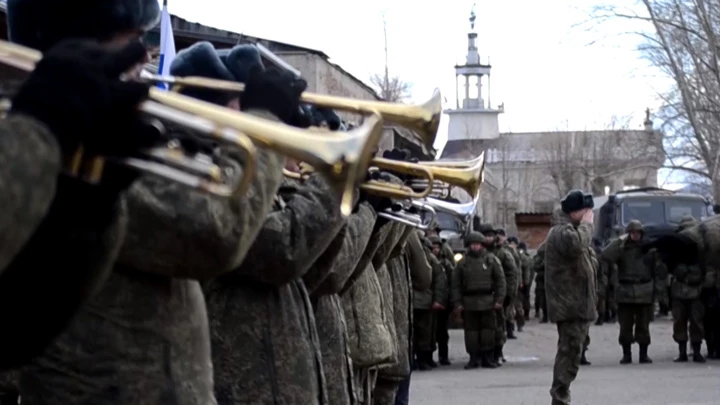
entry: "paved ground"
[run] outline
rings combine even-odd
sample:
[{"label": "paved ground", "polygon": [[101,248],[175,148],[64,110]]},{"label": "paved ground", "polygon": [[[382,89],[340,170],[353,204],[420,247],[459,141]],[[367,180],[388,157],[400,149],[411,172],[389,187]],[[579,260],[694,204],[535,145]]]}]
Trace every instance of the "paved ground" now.
[{"label": "paved ground", "polygon": [[[682,364],[673,363],[677,348],[671,337],[671,322],[667,319],[661,319],[651,324],[653,342],[648,353],[655,363],[648,365],[618,365],[621,354],[617,341],[618,325],[591,326],[591,345],[587,355],[593,365],[581,367],[577,380],[572,385],[573,405],[699,405],[720,404],[720,360],[701,364],[690,363]],[[557,335],[553,324],[540,324],[532,320],[518,340],[510,341],[504,350],[509,362],[497,370],[462,370],[467,358],[464,350],[462,330],[451,330],[451,360],[454,365],[427,372],[413,372],[411,387],[411,405],[474,405],[481,404],[550,405],[549,392]],[[637,346],[633,346],[633,360],[637,361]]]}]

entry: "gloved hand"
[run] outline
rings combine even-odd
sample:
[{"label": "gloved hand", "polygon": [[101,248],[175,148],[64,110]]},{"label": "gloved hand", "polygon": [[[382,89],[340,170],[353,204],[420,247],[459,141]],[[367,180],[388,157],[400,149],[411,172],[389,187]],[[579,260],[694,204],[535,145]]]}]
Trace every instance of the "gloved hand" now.
[{"label": "gloved hand", "polygon": [[[387,151],[383,152],[383,158],[387,159],[417,163],[418,159],[412,157],[410,151],[403,149],[394,148],[394,149]],[[422,179],[415,176],[399,173],[394,173],[403,183],[407,183],[413,180]]]},{"label": "gloved hand", "polygon": [[29,115],[46,124],[57,139],[65,156],[70,156],[82,144],[88,153],[109,156],[126,156],[153,145],[159,141],[153,135],[158,133],[139,119],[138,104],[148,97],[149,84],[120,80],[120,75],[147,58],[146,50],[140,42],[134,42],[119,50],[109,51],[92,42],[72,40],[60,43],[47,52],[23,85],[13,100],[11,112]]},{"label": "gloved hand", "polygon": [[[360,190],[359,202],[366,202],[372,206],[376,213],[380,213],[385,211],[393,206],[393,203],[391,199],[387,197],[379,196]],[[376,171],[370,171],[367,178],[369,180],[382,180],[382,172]]]},{"label": "gloved hand", "polygon": [[265,70],[259,67],[255,67],[250,72],[241,101],[241,110],[260,109],[269,111],[286,124],[291,125],[298,122],[300,114],[300,97],[307,87],[307,81],[296,77],[292,73],[275,70]]}]

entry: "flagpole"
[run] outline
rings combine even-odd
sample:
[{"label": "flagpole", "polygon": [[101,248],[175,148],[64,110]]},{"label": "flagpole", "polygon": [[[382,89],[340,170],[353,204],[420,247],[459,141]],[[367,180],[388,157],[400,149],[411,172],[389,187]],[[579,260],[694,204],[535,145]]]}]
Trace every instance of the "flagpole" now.
[{"label": "flagpole", "polygon": [[[163,5],[160,32],[160,58],[158,66],[158,74],[163,75],[168,75],[170,66],[172,63],[176,55],[172,22],[167,6],[168,0],[163,0]],[[168,89],[165,83],[158,83],[157,87],[164,89]]]}]

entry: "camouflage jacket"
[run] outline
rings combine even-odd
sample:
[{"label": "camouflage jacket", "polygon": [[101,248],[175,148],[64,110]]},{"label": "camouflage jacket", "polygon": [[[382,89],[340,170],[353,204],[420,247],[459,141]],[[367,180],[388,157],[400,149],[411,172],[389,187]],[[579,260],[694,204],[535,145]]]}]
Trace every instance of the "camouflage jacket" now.
[{"label": "camouflage jacket", "polygon": [[618,273],[611,275],[612,280],[618,280],[615,289],[615,301],[619,304],[652,304],[656,296],[657,283],[665,272],[660,267],[664,266],[653,252],[643,255],[641,242],[635,242],[628,239],[626,234],[612,241],[603,251],[601,259],[607,263],[608,268]]},{"label": "camouflage jacket", "polygon": [[[386,242],[397,238],[397,229],[394,222],[385,222],[382,218],[377,218],[383,225],[374,229],[373,234],[357,266],[353,273],[358,274],[351,277],[343,288],[341,296],[346,317],[351,358],[354,368],[366,368],[391,362],[396,354],[393,340],[385,320],[385,313],[383,293],[373,262],[375,257]],[[379,254],[384,254],[387,249],[383,249]]]},{"label": "camouflage jacket", "polygon": [[589,322],[596,320],[596,302],[597,298],[594,265],[592,261],[592,249],[590,245],[594,226],[588,222],[577,225],[572,224],[569,216],[559,209],[553,215],[553,225],[545,241],[545,288],[549,320],[555,323],[564,321]]},{"label": "camouflage jacket", "polygon": [[[228,271],[231,265],[241,259],[261,225],[264,215],[270,208],[281,178],[282,158],[274,153],[259,152],[257,172],[247,195],[228,199],[217,198],[152,176],[141,177],[125,194],[128,216],[127,233],[114,270],[105,284],[47,351],[24,370],[21,380],[21,392],[25,403],[149,404],[154,403],[178,404],[213,403],[213,381],[205,300],[198,282],[181,278],[204,279]],[[106,243],[108,238],[95,238]]]},{"label": "camouflage jacket", "polygon": [[[408,254],[411,244],[406,242],[411,238],[417,238],[414,228],[406,227],[403,238],[396,246],[386,265],[389,273],[392,287],[393,299],[392,303],[395,335],[394,337],[397,348],[397,355],[393,364],[380,370],[377,378],[398,382],[404,380],[410,373],[410,360],[412,351],[411,344],[412,302],[414,293],[412,287],[412,275],[416,273],[410,270]],[[414,271],[423,270],[418,266],[414,266]],[[428,263],[426,271],[430,271]]]},{"label": "camouflage jacket", "polygon": [[61,154],[59,146],[54,137],[44,125],[30,117],[12,114],[0,121],[0,183],[3,189],[0,195],[0,204],[4,213],[0,220],[0,274],[25,244],[36,229],[50,208],[56,189],[57,178],[61,171]]},{"label": "camouflage jacket", "polygon": [[523,277],[522,278],[524,285],[529,288],[532,284],[534,276],[534,272],[532,270],[532,258],[528,253],[524,252],[519,252],[520,259],[522,272]]},{"label": "camouflage jacket", "polygon": [[216,397],[219,404],[254,403],[327,404],[327,395],[322,366],[319,340],[312,306],[302,277],[334,240],[345,223],[339,211],[339,202],[327,183],[316,174],[303,182],[285,181],[274,211],[267,216],[256,240],[242,264],[231,272],[210,282],[205,289],[210,321]]},{"label": "camouflage jacket", "polygon": [[694,240],[699,252],[699,265],[704,265],[705,269],[705,279],[704,288],[720,288],[720,215],[715,215],[704,220],[700,223],[685,229],[680,233]]},{"label": "camouflage jacket", "polygon": [[313,265],[303,278],[310,294],[314,308],[329,404],[354,404],[354,388],[352,365],[350,358],[346,319],[339,293],[369,242],[376,216],[371,206],[362,202],[355,213],[348,217],[346,224],[325,252]]},{"label": "camouflage jacket", "polygon": [[506,296],[513,298],[517,295],[519,286],[519,271],[514,257],[510,251],[510,247],[502,246],[496,247],[490,250],[500,261],[505,276],[506,286]]},{"label": "camouflage jacket", "polygon": [[487,250],[483,250],[477,253],[469,251],[460,261],[455,269],[451,293],[453,306],[461,306],[467,311],[483,311],[492,309],[494,304],[503,302],[506,292],[506,281],[502,266],[498,258],[492,253]]},{"label": "camouflage jacket", "polygon": [[423,291],[416,291],[414,295],[413,304],[414,309],[419,309],[430,310],[435,302],[443,304],[448,301],[449,292],[446,275],[442,264],[432,253],[426,246],[425,248],[425,253],[428,261],[431,265],[432,269],[432,276],[431,287]]}]

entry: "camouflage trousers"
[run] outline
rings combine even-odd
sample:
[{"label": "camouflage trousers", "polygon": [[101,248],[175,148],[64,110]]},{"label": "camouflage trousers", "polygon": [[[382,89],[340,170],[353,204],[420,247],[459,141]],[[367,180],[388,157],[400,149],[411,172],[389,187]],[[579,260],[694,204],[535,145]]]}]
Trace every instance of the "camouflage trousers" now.
[{"label": "camouflage trousers", "polygon": [[597,303],[596,308],[598,315],[598,320],[604,320],[606,315],[607,309],[607,299],[605,295],[603,294],[598,294],[597,299]]},{"label": "camouflage trousers", "polygon": [[653,314],[653,304],[619,304],[617,315],[620,328],[619,337],[618,341],[620,345],[628,345],[634,343],[641,345],[649,345],[651,341],[649,326],[651,317]]},{"label": "camouflage trousers", "polygon": [[546,299],[546,295],[544,286],[539,288],[536,284],[535,295],[535,311],[538,315],[541,311],[545,317],[547,314]]},{"label": "camouflage trousers", "polygon": [[[705,313],[705,308],[700,298],[688,300],[683,300],[675,298],[672,301],[673,331],[673,338],[675,342],[682,343],[688,342],[688,337],[691,343],[701,343],[704,337],[704,325],[703,320]],[[688,334],[688,323],[689,325],[689,337]]]},{"label": "camouflage trousers", "polygon": [[502,346],[506,343],[507,339],[506,332],[506,313],[504,308],[502,309],[495,310],[495,316],[496,321],[495,324],[496,325],[495,332],[495,346]]},{"label": "camouflage trousers", "polygon": [[550,395],[552,399],[551,405],[570,405],[570,385],[576,378],[579,370],[582,351],[588,341],[587,340],[590,322],[557,322],[558,338],[557,351],[553,371],[553,379],[550,391]]},{"label": "camouflage trousers", "polygon": [[513,301],[514,311],[514,318],[518,328],[522,328],[525,323],[525,312],[523,307],[524,295],[521,291],[518,295]]},{"label": "camouflage trousers", "polygon": [[394,405],[396,400],[396,396],[400,382],[398,381],[393,381],[382,379],[378,379],[375,386],[373,392],[372,405]]},{"label": "camouflage trousers", "polygon": [[432,310],[420,309],[414,309],[413,314],[413,346],[416,353],[430,353],[434,352],[436,325],[436,314]]},{"label": "camouflage trousers", "polygon": [[469,355],[476,355],[484,351],[494,350],[496,338],[496,311],[491,310],[485,311],[463,311],[464,329],[464,337],[466,350]]}]

